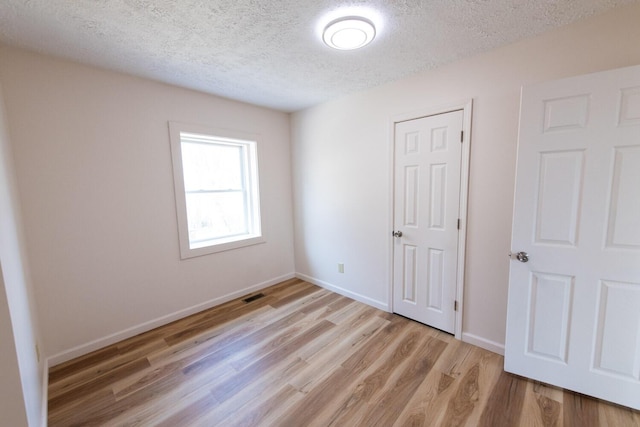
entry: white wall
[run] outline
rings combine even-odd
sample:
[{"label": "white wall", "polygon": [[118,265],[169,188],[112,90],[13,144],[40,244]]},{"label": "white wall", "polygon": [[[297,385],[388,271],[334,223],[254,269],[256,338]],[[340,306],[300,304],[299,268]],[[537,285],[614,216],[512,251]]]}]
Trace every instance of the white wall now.
[{"label": "white wall", "polygon": [[[264,286],[294,275],[289,128],[289,115],[183,89],[0,46],[0,81],[6,90],[4,95],[33,281],[35,285],[46,353],[56,363],[179,316],[248,292],[253,286]],[[179,253],[169,137],[167,121],[178,121],[261,134],[258,152],[267,243],[181,261]]]},{"label": "white wall", "polygon": [[35,346],[39,342],[34,300],[28,272],[28,265],[24,251],[24,243],[12,162],[12,155],[6,125],[2,92],[0,86],[0,424],[10,426],[40,425],[43,409],[44,386],[42,382],[43,374],[43,364],[38,362]]},{"label": "white wall", "polygon": [[0,412],[2,415],[3,421],[12,426],[27,426],[26,408],[22,391],[22,386],[13,330],[9,307],[3,277],[2,267],[0,264],[0,343],[2,343],[0,350]]},{"label": "white wall", "polygon": [[[292,115],[292,133],[296,271],[321,283],[384,306],[389,306],[391,239],[391,210],[390,124],[392,116],[417,110],[473,99],[466,272],[464,302],[463,338],[498,352],[504,342],[511,228],[519,106],[519,93],[521,85],[640,63],[640,5],[636,4],[610,12],[534,38],[371,90],[349,96]],[[338,274],[336,264],[345,262],[345,274]]]}]

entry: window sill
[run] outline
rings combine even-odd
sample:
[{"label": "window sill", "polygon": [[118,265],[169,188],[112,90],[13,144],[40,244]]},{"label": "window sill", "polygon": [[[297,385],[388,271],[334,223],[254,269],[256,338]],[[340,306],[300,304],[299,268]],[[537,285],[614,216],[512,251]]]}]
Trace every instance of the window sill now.
[{"label": "window sill", "polygon": [[181,259],[187,259],[221,252],[259,244],[265,243],[266,239],[262,236],[256,236],[254,237],[250,237],[223,243],[219,243],[206,246],[193,248],[185,247],[181,247]]}]

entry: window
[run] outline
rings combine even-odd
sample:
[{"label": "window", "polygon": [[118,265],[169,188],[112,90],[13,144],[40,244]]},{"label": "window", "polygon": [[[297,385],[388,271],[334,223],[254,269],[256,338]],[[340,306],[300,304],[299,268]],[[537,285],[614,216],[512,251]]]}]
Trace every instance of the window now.
[{"label": "window", "polygon": [[174,179],[181,255],[182,259],[264,242],[262,234],[258,185],[257,142],[255,135],[248,135],[235,132],[209,129],[172,122],[169,124],[174,173]]}]

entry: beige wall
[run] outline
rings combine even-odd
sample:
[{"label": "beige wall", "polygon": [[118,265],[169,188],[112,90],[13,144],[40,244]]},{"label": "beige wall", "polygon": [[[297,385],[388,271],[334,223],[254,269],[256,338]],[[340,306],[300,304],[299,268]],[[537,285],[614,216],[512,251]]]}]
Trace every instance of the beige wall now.
[{"label": "beige wall", "polygon": [[38,361],[35,347],[39,342],[36,311],[24,248],[20,211],[18,204],[12,157],[5,118],[2,91],[0,86],[0,425],[13,426],[40,425],[43,414],[44,387],[42,382],[44,365]]},{"label": "beige wall", "polygon": [[[290,169],[289,118],[287,114],[128,76],[4,47],[0,49],[0,81],[6,90],[4,94],[33,281],[35,285],[46,353],[55,363],[183,315],[293,275],[292,216]],[[267,243],[180,261],[169,139],[168,120],[243,131],[261,135],[258,153]]]},{"label": "beige wall", "polygon": [[[417,110],[473,99],[466,273],[464,299],[463,339],[500,352],[504,343],[510,243],[520,87],[526,84],[631,65],[640,64],[640,4],[613,11],[531,39],[368,91],[356,94],[297,113],[292,116],[292,133],[296,271],[325,285],[382,307],[389,305],[391,241],[391,203],[390,124],[392,116]],[[339,274],[336,267],[338,262],[345,262],[345,274]]]}]

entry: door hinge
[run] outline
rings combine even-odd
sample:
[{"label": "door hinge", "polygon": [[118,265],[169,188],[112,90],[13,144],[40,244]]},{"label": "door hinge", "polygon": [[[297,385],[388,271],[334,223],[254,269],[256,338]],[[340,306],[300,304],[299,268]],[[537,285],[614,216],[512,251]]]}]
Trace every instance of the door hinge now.
[{"label": "door hinge", "polygon": [[461,223],[460,219],[457,219],[457,228],[459,231],[461,224]]},{"label": "door hinge", "polygon": [[458,309],[458,302],[456,299],[454,302],[454,311],[456,311],[457,313]]},{"label": "door hinge", "polygon": [[461,131],[461,133],[460,142],[463,143],[464,135],[464,131]]}]

